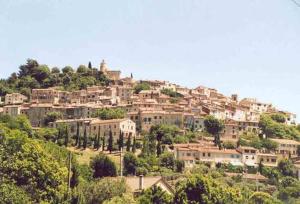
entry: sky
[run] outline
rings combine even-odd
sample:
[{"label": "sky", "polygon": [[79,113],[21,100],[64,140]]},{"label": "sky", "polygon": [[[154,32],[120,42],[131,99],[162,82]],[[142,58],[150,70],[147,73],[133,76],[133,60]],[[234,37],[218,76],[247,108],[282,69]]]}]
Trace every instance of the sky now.
[{"label": "sky", "polygon": [[299,87],[300,77],[300,7],[291,0],[158,0],[87,0],[83,1],[75,0],[15,0],[11,1],[0,0],[0,78],[6,78],[13,72],[18,71],[19,65],[24,64],[27,58],[37,59],[39,63],[62,68],[68,64],[75,68],[90,61],[96,68],[104,58],[111,69],[120,69],[124,77],[133,73],[134,79],[154,79],[167,80],[191,88],[201,85],[217,89],[226,95],[237,93],[240,98],[247,97],[255,97],[264,102],[271,103],[281,109],[296,113],[300,122],[300,91]]}]

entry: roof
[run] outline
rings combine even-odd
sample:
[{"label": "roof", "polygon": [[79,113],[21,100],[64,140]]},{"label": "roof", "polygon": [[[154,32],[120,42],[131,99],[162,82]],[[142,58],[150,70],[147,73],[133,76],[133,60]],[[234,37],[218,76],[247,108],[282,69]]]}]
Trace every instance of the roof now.
[{"label": "roof", "polygon": [[98,124],[113,123],[117,123],[129,120],[131,119],[125,118],[122,119],[116,119],[106,120],[96,119],[92,120],[90,124]]},{"label": "roof", "polygon": [[284,139],[271,139],[271,140],[276,142],[280,144],[291,144],[300,145],[300,142],[294,140]]},{"label": "roof", "polygon": [[266,177],[260,174],[246,174],[232,173],[226,172],[225,174],[230,177],[241,175],[243,179],[254,180],[264,181],[269,180]]},{"label": "roof", "polygon": [[[160,176],[147,176],[143,177],[143,189],[147,189],[152,187],[160,182],[164,184],[169,191],[169,193],[173,193],[173,189],[170,187],[168,183],[164,181],[164,179]],[[141,190],[139,188],[139,181],[140,177],[138,176],[134,176],[130,177],[124,177],[126,184],[133,192]]]}]

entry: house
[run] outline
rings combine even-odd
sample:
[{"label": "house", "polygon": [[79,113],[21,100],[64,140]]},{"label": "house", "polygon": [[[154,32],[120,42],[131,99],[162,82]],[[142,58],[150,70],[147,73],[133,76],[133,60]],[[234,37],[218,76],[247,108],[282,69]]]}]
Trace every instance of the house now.
[{"label": "house", "polygon": [[252,166],[256,167],[257,165],[257,160],[258,162],[257,156],[258,150],[252,147],[244,146],[240,146],[238,149],[238,150],[242,155],[242,161],[244,164],[248,166]]},{"label": "house", "polygon": [[75,135],[77,131],[77,127],[81,128],[79,129],[80,132],[82,135],[85,129],[87,130],[87,134],[91,137],[92,136],[98,135],[101,137],[107,137],[109,136],[109,132],[111,131],[113,136],[116,140],[119,136],[120,132],[123,132],[125,138],[128,138],[129,136],[134,137],[136,136],[136,130],[135,123],[129,119],[123,118],[125,119],[120,119],[102,120],[95,118],[85,118],[81,119],[58,120],[51,124],[49,125],[52,127],[56,127],[60,124],[65,124],[69,126],[71,135]]},{"label": "house", "polygon": [[228,164],[229,163],[236,166],[242,166],[241,153],[236,150],[232,149],[223,149],[221,150],[217,147],[208,146],[200,147],[190,146],[189,144],[185,144],[185,146],[174,146],[174,150],[175,158],[179,160],[184,161],[186,167],[192,167],[197,163],[200,161],[202,162],[206,162],[214,166],[218,163],[224,163]]},{"label": "house", "polygon": [[20,105],[7,105],[9,106],[4,106],[3,109],[3,114],[6,115],[13,116],[13,117],[17,116],[21,114],[22,106]]},{"label": "house", "polygon": [[169,194],[174,194],[174,190],[172,188],[163,177],[159,176],[145,176],[145,177],[141,175],[142,176],[123,177],[125,180],[126,184],[129,188],[129,189],[135,196],[139,195],[142,191],[150,188],[155,186],[158,187],[159,187],[164,191]]},{"label": "house", "polygon": [[290,155],[292,157],[296,157],[297,155],[297,149],[300,144],[300,142],[294,140],[284,139],[270,139],[273,141],[279,144],[278,145],[278,146],[275,153],[280,154],[286,157],[288,157]]},{"label": "house", "polygon": [[261,163],[260,162],[265,166],[274,167],[276,167],[278,163],[278,155],[270,153],[261,153],[261,152],[257,154],[257,163]]},{"label": "house", "polygon": [[5,100],[4,104],[7,105],[14,105],[21,104],[28,100],[29,99],[25,96],[19,93],[14,93],[10,94],[6,94],[5,96]]}]

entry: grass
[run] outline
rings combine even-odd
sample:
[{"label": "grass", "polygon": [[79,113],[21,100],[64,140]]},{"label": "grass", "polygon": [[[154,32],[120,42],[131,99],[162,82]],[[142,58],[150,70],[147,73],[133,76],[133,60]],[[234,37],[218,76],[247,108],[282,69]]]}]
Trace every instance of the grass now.
[{"label": "grass", "polygon": [[[103,151],[99,150],[97,151],[88,148],[84,150],[78,149],[74,147],[68,147],[68,151],[69,150],[77,155],[77,160],[79,164],[85,164],[89,165],[92,158],[93,158],[101,152]],[[119,170],[120,164],[120,156],[119,152],[114,152],[110,154],[106,151],[103,152],[116,164],[116,165]]]}]

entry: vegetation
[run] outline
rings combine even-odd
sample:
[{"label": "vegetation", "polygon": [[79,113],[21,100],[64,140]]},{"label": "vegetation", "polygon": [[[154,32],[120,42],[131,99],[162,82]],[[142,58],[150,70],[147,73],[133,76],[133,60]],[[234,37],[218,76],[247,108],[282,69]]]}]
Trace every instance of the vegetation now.
[{"label": "vegetation", "polygon": [[173,98],[179,98],[183,97],[183,95],[177,92],[172,90],[173,89],[163,89],[162,88],[161,93],[169,96]]},{"label": "vegetation", "polygon": [[65,67],[61,70],[55,67],[51,69],[46,65],[40,65],[37,61],[32,59],[28,59],[26,64],[19,66],[19,73],[14,73],[6,80],[0,80],[0,96],[4,96],[8,93],[18,92],[30,97],[31,89],[38,88],[60,87],[65,90],[75,90],[84,89],[89,86],[96,85],[101,85],[105,86],[109,84],[110,80],[102,73],[98,69],[94,68],[88,68],[84,65],[79,66],[76,71],[70,66]]},{"label": "vegetation", "polygon": [[277,115],[271,115],[263,114],[260,118],[259,126],[261,129],[264,135],[268,138],[274,138],[291,139],[300,140],[300,132],[297,128],[296,126],[290,126],[283,123],[283,118],[284,116],[276,114]]},{"label": "vegetation", "polygon": [[124,109],[120,108],[104,108],[100,109],[93,113],[93,117],[97,117],[103,120],[117,119],[121,119],[124,118],[126,113]]},{"label": "vegetation", "polygon": [[99,178],[111,176],[116,176],[117,174],[117,169],[115,164],[109,157],[102,153],[101,153],[95,157],[91,162],[90,165],[94,172],[93,177],[95,178]]},{"label": "vegetation", "polygon": [[143,90],[150,90],[150,85],[147,83],[144,82],[142,83],[137,84],[134,88],[134,93],[137,94],[141,92]]},{"label": "vegetation", "polygon": [[224,129],[224,125],[223,121],[221,121],[212,116],[207,116],[204,121],[205,128],[207,132],[214,136],[214,141],[215,145],[220,147],[221,145],[220,134],[223,129]]}]

